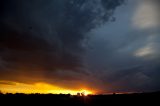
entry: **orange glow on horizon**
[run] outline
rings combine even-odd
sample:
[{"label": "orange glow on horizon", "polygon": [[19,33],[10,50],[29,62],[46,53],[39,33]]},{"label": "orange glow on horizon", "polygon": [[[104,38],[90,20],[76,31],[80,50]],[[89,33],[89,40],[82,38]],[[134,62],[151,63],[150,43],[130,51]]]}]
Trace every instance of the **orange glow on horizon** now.
[{"label": "orange glow on horizon", "polygon": [[83,96],[86,96],[90,94],[94,94],[90,91],[84,90],[80,91],[85,95]]},{"label": "orange glow on horizon", "polygon": [[55,94],[67,94],[76,95],[78,93],[83,93],[86,97],[89,94],[93,94],[93,91],[91,91],[87,89],[88,90],[84,89],[80,89],[76,90],[67,89],[57,86],[41,82],[33,83],[35,84],[28,84],[15,82],[7,81],[0,81],[0,91],[3,93],[26,93],[24,94],[37,93],[46,94],[50,93]]}]

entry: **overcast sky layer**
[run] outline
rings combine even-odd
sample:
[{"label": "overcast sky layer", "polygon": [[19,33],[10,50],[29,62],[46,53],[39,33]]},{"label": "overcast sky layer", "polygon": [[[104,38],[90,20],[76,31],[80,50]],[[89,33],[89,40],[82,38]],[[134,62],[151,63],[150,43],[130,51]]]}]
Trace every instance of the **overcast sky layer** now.
[{"label": "overcast sky layer", "polygon": [[38,82],[43,82],[71,89],[76,89],[80,87],[85,87],[95,89],[99,92],[103,93],[110,92],[134,92],[155,91],[160,90],[160,56],[159,52],[160,48],[160,37],[159,6],[159,0],[2,0],[0,4],[0,63],[0,81],[11,81],[29,84],[32,84]]}]

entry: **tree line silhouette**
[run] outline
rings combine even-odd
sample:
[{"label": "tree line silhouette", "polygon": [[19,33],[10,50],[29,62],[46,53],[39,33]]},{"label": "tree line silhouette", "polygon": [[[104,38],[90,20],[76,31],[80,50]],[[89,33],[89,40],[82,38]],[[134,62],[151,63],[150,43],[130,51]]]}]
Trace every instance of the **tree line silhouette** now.
[{"label": "tree line silhouette", "polygon": [[[33,94],[15,93],[16,94],[8,93],[3,94],[1,91],[0,94],[0,100],[2,104],[3,102],[7,105],[9,103],[23,105],[20,103],[24,103],[28,105],[33,104],[37,104],[35,105],[42,104],[50,104],[62,106],[72,106],[70,105],[79,106],[105,106],[109,104],[113,104],[130,105],[148,104],[159,104],[160,92],[142,93],[123,94],[117,94],[115,93],[107,95],[102,95],[104,94],[98,95],[90,95],[84,96],[84,94],[77,93],[77,95],[65,94],[43,94],[37,93]],[[8,101],[9,102],[4,102],[4,101]]]}]

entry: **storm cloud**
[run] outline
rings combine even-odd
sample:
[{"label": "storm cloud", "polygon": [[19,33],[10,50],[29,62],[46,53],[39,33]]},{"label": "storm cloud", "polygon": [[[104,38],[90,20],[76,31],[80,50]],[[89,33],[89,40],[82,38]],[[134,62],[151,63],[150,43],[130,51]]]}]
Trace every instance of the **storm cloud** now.
[{"label": "storm cloud", "polygon": [[118,0],[114,1],[108,0],[61,0],[58,1],[56,0],[32,0],[24,0],[26,1],[18,0],[13,1],[11,0],[2,0],[1,3],[0,34],[0,49],[1,47],[0,56],[0,70],[2,80],[15,80],[28,82],[41,81],[46,80],[53,83],[57,79],[59,83],[65,80],[79,80],[81,76],[89,75],[89,72],[85,69],[85,65],[83,62],[84,53],[86,48],[84,43],[87,38],[85,33],[104,22],[104,21],[108,21],[116,8],[118,6],[124,1],[122,0]]},{"label": "storm cloud", "polygon": [[159,42],[160,36],[159,37],[160,32],[159,30],[160,26],[158,9],[159,2],[156,0],[136,0],[134,1],[128,0],[127,5],[122,6],[117,9],[114,16],[116,17],[116,22],[113,23],[109,22],[102,26],[91,31],[89,34],[93,36],[90,40],[89,44],[91,49],[88,52],[87,60],[88,62],[88,66],[93,72],[103,83],[105,90],[112,91],[119,91],[119,92],[123,91],[128,92],[135,91],[139,92],[144,91],[155,91],[160,89],[160,79],[158,78],[159,74],[159,50],[160,46]]},{"label": "storm cloud", "polygon": [[133,0],[135,1],[127,0],[2,0],[0,4],[1,13],[0,22],[0,80],[15,81],[26,83],[44,82],[61,86],[73,89],[82,86],[86,86],[97,90],[102,93],[109,92],[125,92],[154,91],[160,89],[159,68],[159,51],[160,45],[159,43],[160,35],[159,27],[160,27],[158,10],[159,2],[158,0]]}]

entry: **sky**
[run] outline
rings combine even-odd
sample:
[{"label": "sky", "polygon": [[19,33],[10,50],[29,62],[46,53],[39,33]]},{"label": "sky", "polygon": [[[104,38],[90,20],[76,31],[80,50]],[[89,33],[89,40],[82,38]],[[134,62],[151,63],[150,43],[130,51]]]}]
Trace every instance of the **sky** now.
[{"label": "sky", "polygon": [[159,53],[160,45],[160,27],[159,16],[160,18],[159,9],[159,0],[2,0],[0,4],[0,83],[0,91],[6,92],[43,93],[70,93],[75,94],[84,90],[89,93],[93,92],[100,93],[125,92],[143,92],[156,91],[160,90],[160,57]]}]

